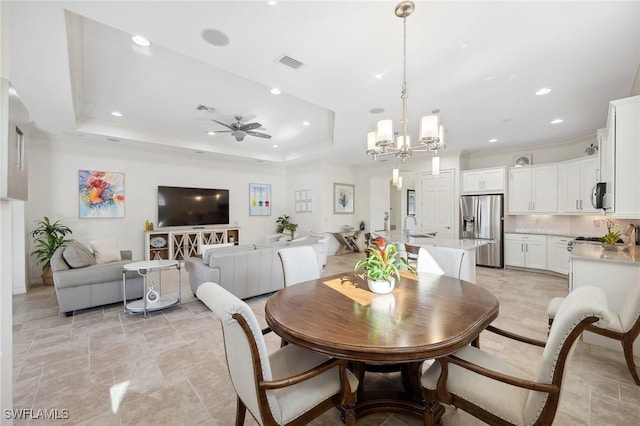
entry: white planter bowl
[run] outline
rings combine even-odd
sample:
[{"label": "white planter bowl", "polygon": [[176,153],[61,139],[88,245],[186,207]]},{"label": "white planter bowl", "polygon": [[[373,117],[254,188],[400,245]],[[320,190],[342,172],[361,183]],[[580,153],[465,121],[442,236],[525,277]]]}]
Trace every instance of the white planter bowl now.
[{"label": "white planter bowl", "polygon": [[379,294],[385,294],[389,293],[394,289],[395,285],[395,278],[391,277],[388,281],[376,281],[368,279],[367,281],[369,289],[373,292]]}]

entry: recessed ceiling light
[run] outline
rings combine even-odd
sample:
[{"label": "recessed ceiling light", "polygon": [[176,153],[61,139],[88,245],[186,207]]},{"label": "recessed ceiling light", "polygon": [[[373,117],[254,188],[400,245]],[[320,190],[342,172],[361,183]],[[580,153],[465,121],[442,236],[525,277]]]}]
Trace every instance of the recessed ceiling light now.
[{"label": "recessed ceiling light", "polygon": [[384,112],[385,111],[384,108],[377,107],[369,110],[370,113],[373,114],[380,114]]},{"label": "recessed ceiling light", "polygon": [[494,143],[498,142],[498,139],[493,138],[488,141],[490,143]]},{"label": "recessed ceiling light", "polygon": [[213,131],[207,131],[206,133],[211,136],[215,135],[216,133]]},{"label": "recessed ceiling light", "polygon": [[132,41],[136,44],[143,47],[147,47],[151,45],[150,41],[144,37],[140,35],[136,35],[132,36]]},{"label": "recessed ceiling light", "polygon": [[535,95],[540,96],[548,94],[552,91],[550,88],[542,87],[544,88],[541,88],[535,92]]},{"label": "recessed ceiling light", "polygon": [[267,0],[267,5],[272,6],[276,5],[278,2],[275,0],[269,0],[268,2]]},{"label": "recessed ceiling light", "polygon": [[276,144],[271,146],[274,148],[276,148],[280,147]]},{"label": "recessed ceiling light", "polygon": [[384,75],[384,73],[375,73],[374,76],[377,79],[383,79]]},{"label": "recessed ceiling light", "polygon": [[203,151],[193,151],[197,154],[205,154],[205,152]]},{"label": "recessed ceiling light", "polygon": [[550,122],[550,124],[558,124],[563,122],[564,120],[559,118],[557,119],[555,119]]},{"label": "recessed ceiling light", "polygon": [[305,121],[301,124],[304,126],[310,126],[311,123],[309,121]]},{"label": "recessed ceiling light", "polygon": [[122,117],[122,113],[121,113],[118,111],[114,111],[110,113],[112,114],[110,115],[117,117]]},{"label": "recessed ceiling light", "polygon": [[485,81],[490,81],[494,79],[496,77],[492,76],[487,76],[489,77],[485,77],[484,80]]},{"label": "recessed ceiling light", "polygon": [[215,29],[205,29],[201,31],[201,36],[205,42],[217,47],[223,47],[229,45],[229,38],[226,34],[219,30]]},{"label": "recessed ceiling light", "polygon": [[464,50],[469,46],[465,43],[461,45],[460,48],[462,50]]},{"label": "recessed ceiling light", "polygon": [[120,142],[120,140],[116,138],[107,138],[106,140],[113,142]]},{"label": "recessed ceiling light", "polygon": [[272,88],[270,91],[270,93],[274,95],[278,95],[281,94],[281,90],[277,88]]}]

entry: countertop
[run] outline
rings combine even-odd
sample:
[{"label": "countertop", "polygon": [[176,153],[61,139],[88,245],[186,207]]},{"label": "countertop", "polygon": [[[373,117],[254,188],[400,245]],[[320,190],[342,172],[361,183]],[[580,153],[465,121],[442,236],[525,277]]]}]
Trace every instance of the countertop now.
[{"label": "countertop", "polygon": [[640,246],[628,245],[623,245],[617,246],[617,251],[605,251],[600,244],[579,244],[574,246],[569,256],[572,259],[578,259],[599,261],[629,264],[635,264],[636,266],[640,266]]},{"label": "countertop", "polygon": [[489,241],[485,240],[461,239],[440,238],[438,237],[429,238],[417,237],[418,238],[410,237],[407,239],[405,234],[399,231],[382,232],[379,231],[371,234],[373,235],[380,236],[391,242],[400,242],[404,243],[408,242],[417,245],[425,245],[455,248],[466,250],[471,250],[489,244]]},{"label": "countertop", "polygon": [[567,234],[566,232],[560,231],[539,230],[519,229],[514,230],[505,230],[504,233],[519,234],[543,235],[573,238],[577,236],[573,234]]}]

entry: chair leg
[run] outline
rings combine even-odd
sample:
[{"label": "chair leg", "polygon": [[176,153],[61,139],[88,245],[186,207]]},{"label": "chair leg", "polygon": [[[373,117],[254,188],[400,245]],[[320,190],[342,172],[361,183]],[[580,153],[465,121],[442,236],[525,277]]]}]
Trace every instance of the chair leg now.
[{"label": "chair leg", "polygon": [[634,361],[633,349],[633,345],[634,341],[630,339],[626,339],[622,338],[622,343],[625,359],[629,370],[636,384],[640,386],[640,381]]},{"label": "chair leg", "polygon": [[236,421],[236,426],[240,426],[244,425],[245,418],[246,412],[246,407],[239,397],[237,399]]}]

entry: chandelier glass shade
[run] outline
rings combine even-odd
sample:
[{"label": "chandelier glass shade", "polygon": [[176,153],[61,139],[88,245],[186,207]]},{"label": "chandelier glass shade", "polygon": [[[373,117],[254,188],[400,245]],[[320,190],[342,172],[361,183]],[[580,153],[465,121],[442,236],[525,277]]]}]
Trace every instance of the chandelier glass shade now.
[{"label": "chandelier glass shade", "polygon": [[[439,124],[439,117],[435,115],[423,116],[420,121],[419,136],[415,144],[411,145],[411,140],[407,130],[408,121],[407,114],[407,102],[408,96],[406,80],[406,49],[407,41],[406,18],[412,14],[415,9],[414,3],[410,1],[403,1],[396,6],[395,15],[403,19],[403,81],[401,93],[402,111],[401,131],[397,137],[394,131],[393,121],[389,118],[378,121],[375,131],[367,133],[367,152],[376,160],[382,156],[392,155],[404,162],[415,152],[433,152],[437,156],[437,152],[446,148],[444,138],[444,127]],[[398,184],[396,178],[394,173],[394,185]]]}]

